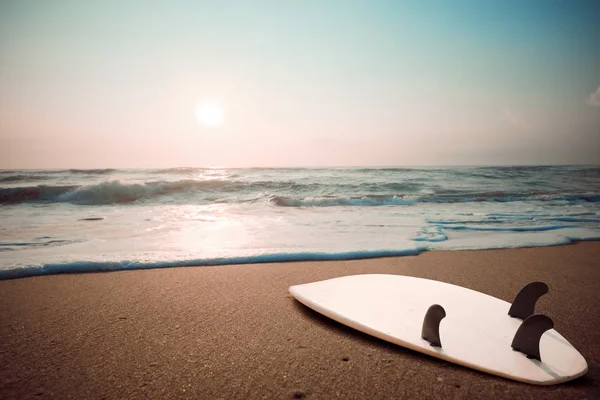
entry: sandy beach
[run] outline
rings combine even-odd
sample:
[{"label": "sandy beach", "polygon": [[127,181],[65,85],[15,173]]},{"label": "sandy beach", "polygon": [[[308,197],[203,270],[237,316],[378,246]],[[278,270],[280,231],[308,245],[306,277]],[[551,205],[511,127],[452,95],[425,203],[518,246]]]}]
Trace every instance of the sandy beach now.
[{"label": "sandy beach", "polygon": [[[598,398],[600,394],[600,242],[586,242],[568,246],[478,251],[432,251],[416,256],[345,261],[178,268],[48,276],[0,281],[0,398],[74,398],[107,399],[132,398],[183,398],[206,399],[229,398],[558,398]],[[585,356],[589,367],[587,375],[569,383],[548,387],[534,386],[496,377],[448,363],[375,339],[325,318],[296,302],[287,291],[291,285],[358,273],[387,273],[424,277],[460,285],[510,301],[524,284],[538,279],[547,283],[551,291],[539,300],[537,310],[553,317],[555,328]]]}]

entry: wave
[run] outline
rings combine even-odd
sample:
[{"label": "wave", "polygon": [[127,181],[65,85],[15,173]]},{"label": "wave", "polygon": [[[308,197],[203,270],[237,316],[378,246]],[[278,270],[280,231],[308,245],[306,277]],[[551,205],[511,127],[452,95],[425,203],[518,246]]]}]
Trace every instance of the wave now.
[{"label": "wave", "polygon": [[171,195],[176,202],[193,203],[211,203],[217,199],[221,202],[235,202],[262,201],[266,198],[269,204],[281,207],[377,206],[408,206],[417,203],[509,202],[518,201],[561,201],[569,203],[589,202],[594,203],[600,202],[600,193],[596,192],[583,193],[554,191],[492,192],[462,193],[438,188],[434,191],[427,192],[422,185],[409,182],[367,183],[350,184],[300,183],[292,180],[250,181],[219,179],[207,179],[203,180],[186,179],[175,181],[156,181],[141,183],[124,183],[120,181],[108,181],[87,185],[44,185],[21,187],[0,188],[0,205],[42,202],[46,203],[63,202],[85,205],[99,205],[129,203]]},{"label": "wave", "polygon": [[197,180],[188,179],[176,181],[163,181],[140,183],[123,183],[119,181],[110,181],[89,185],[59,185],[55,186],[45,185],[26,187],[0,188],[0,204],[16,204],[36,202],[63,202],[86,205],[103,205],[110,204],[131,203],[142,200],[149,200],[161,196],[179,194],[209,193],[226,194],[245,192],[254,193],[266,190],[289,190],[294,191],[314,188],[314,185],[303,185],[288,181],[266,181],[254,182],[232,181],[219,179]]},{"label": "wave", "polygon": [[424,197],[419,200],[423,202],[452,203],[457,202],[487,202],[485,201],[500,202],[529,201],[557,201],[578,202],[578,201],[595,203],[600,202],[600,192],[584,192],[544,191],[534,191],[512,192],[494,191],[492,192],[479,192],[449,193],[434,197]]},{"label": "wave", "polygon": [[[120,171],[128,171],[111,168],[101,168],[99,169],[32,169],[0,170],[0,175],[12,175],[16,174],[27,175],[52,175],[75,174],[108,174]],[[141,172],[147,172],[144,170],[135,170]]]},{"label": "wave", "polygon": [[414,205],[414,200],[408,199],[401,196],[375,195],[369,195],[358,197],[337,197],[331,196],[327,197],[318,197],[294,198],[282,196],[274,196],[268,201],[276,206],[285,207],[320,207],[343,206],[374,206],[397,205]]},{"label": "wave", "polygon": [[59,171],[62,172],[67,172],[73,174],[95,174],[93,175],[100,174],[109,174],[119,171],[116,169],[109,168],[106,168],[102,169],[71,169],[64,171]]},{"label": "wave", "polygon": [[368,167],[364,168],[349,168],[345,170],[351,171],[357,173],[371,173],[375,172],[390,173],[405,173],[424,172],[445,171],[445,168],[437,168],[429,167],[431,168],[415,167]]},{"label": "wave", "polygon": [[32,170],[14,169],[10,169],[8,170],[0,170],[0,175],[4,175],[21,174],[26,174],[35,172],[39,172],[39,170]]},{"label": "wave", "polygon": [[[263,192],[283,191],[295,193],[334,190],[344,191],[371,190],[399,190],[404,189],[408,191],[417,187],[412,184],[391,183],[379,185],[372,184],[338,185],[333,186],[319,183],[304,184],[289,180],[285,181],[261,181],[251,182],[235,180],[217,179],[195,180],[191,178],[177,181],[161,181],[141,183],[123,183],[119,181],[108,181],[90,185],[43,185],[24,187],[0,188],[0,204],[16,204],[32,202],[67,202],[76,204],[95,205],[126,203],[132,203],[141,200],[147,200],[161,196],[175,194],[220,193],[224,195],[235,193],[259,194],[258,198],[263,198]],[[386,196],[370,195],[374,199]]]},{"label": "wave", "polygon": [[20,174],[15,175],[1,176],[0,177],[0,183],[18,182],[37,181],[44,180],[48,179],[48,176],[42,175]]},{"label": "wave", "polygon": [[[509,241],[465,244],[459,243],[453,245],[447,236],[433,227],[429,227],[419,232],[418,236],[411,240],[416,244],[402,249],[392,250],[366,250],[328,253],[322,252],[274,253],[256,255],[162,261],[133,261],[129,260],[119,261],[79,261],[59,263],[52,263],[23,267],[14,267],[10,269],[0,269],[0,280],[55,274],[74,273],[101,272],[125,270],[183,267],[223,266],[230,265],[310,261],[329,261],[363,259],[417,255],[425,251],[439,249],[466,250],[520,247],[547,246],[571,243],[581,241],[595,241],[600,240],[600,234],[587,235],[575,232],[538,239],[532,237],[527,241],[520,241],[516,244]],[[447,243],[447,246],[437,247],[439,243]]]},{"label": "wave", "polygon": [[0,204],[17,204],[30,202],[51,201],[61,195],[77,189],[78,186],[69,185],[55,186],[40,185],[35,187],[27,187],[5,188],[0,189]]},{"label": "wave", "polygon": [[596,193],[544,195],[516,194],[515,193],[505,194],[497,193],[465,194],[461,196],[455,195],[426,195],[408,194],[386,195],[370,195],[347,197],[348,196],[298,197],[274,196],[270,198],[269,202],[275,206],[286,207],[319,207],[342,206],[379,206],[402,205],[413,205],[417,203],[454,203],[477,202],[504,202],[527,201],[564,201],[572,203],[583,202],[589,202],[596,203],[600,202],[600,194]]},{"label": "wave", "polygon": [[455,230],[478,231],[512,232],[540,232],[564,229],[575,228],[580,227],[576,225],[562,225],[518,226],[505,227],[491,226],[484,226],[462,225],[450,225],[444,224],[442,229]]},{"label": "wave", "polygon": [[41,185],[33,187],[27,187],[5,188],[0,189],[0,204],[15,204],[35,202],[66,202],[78,204],[103,204],[128,203],[150,197],[175,191],[183,185],[179,184],[123,184],[117,181],[112,181],[88,186],[66,185],[53,186]]},{"label": "wave", "polygon": [[196,173],[200,173],[212,170],[213,169],[208,168],[192,167],[175,167],[177,168],[157,169],[156,169],[149,171],[153,173],[166,174],[183,174]]},{"label": "wave", "polygon": [[264,254],[253,256],[246,256],[200,259],[159,262],[143,262],[129,261],[107,262],[82,261],[57,264],[49,264],[4,270],[0,270],[0,279],[20,278],[50,274],[96,272],[141,269],[151,269],[155,268],[229,265],[244,264],[269,263],[303,261],[321,261],[344,260],[363,259],[412,255],[416,255],[425,250],[424,247],[412,247],[407,249],[395,250],[355,251],[332,253],[309,252]]},{"label": "wave", "polygon": [[148,200],[158,197],[196,191],[215,192],[231,190],[237,190],[237,188],[228,188],[229,183],[219,180],[207,180],[203,181],[191,180],[181,180],[170,182],[150,182],[142,184],[125,184],[118,181],[112,181],[86,186],[81,186],[63,193],[54,197],[50,200],[54,202],[66,202],[75,204],[90,205],[98,205],[132,203],[137,201]]},{"label": "wave", "polygon": [[600,223],[600,218],[587,218],[567,217],[553,217],[547,219],[559,222],[577,222],[596,223]]}]

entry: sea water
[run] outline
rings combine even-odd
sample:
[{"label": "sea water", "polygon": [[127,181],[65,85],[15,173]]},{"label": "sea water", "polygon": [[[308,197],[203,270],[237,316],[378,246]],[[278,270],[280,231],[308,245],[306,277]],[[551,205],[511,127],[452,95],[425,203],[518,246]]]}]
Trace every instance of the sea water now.
[{"label": "sea water", "polygon": [[70,272],[300,260],[326,260],[414,254],[427,250],[484,249],[566,244],[578,240],[600,240],[600,166],[530,167],[262,169],[177,168],[172,169],[18,170],[0,170],[0,278],[27,276],[61,272]]}]

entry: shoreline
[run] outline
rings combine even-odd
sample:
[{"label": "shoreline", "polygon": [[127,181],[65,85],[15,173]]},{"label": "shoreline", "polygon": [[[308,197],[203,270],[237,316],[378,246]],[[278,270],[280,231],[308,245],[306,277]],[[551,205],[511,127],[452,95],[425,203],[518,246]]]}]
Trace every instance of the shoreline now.
[{"label": "shoreline", "polygon": [[93,261],[79,261],[61,264],[45,264],[41,266],[25,267],[16,269],[0,270],[0,281],[6,280],[30,278],[41,276],[98,273],[175,268],[206,267],[224,267],[246,265],[271,264],[283,264],[299,262],[331,262],[361,260],[370,260],[411,256],[418,256],[427,252],[461,252],[497,250],[507,250],[537,248],[569,246],[587,242],[600,242],[596,237],[590,239],[571,239],[569,243],[556,243],[544,245],[531,245],[518,247],[474,249],[436,249],[420,248],[401,250],[389,250],[355,251],[332,253],[310,252],[288,253],[277,253],[252,256],[242,256],[189,260],[177,261],[140,262],[118,261],[97,262]]},{"label": "shoreline", "polygon": [[[428,251],[415,255],[354,260],[245,264],[222,266],[162,268],[48,275],[0,281],[0,350],[4,364],[0,374],[0,397],[5,398],[316,398],[403,398],[492,397],[595,398],[600,392],[600,318],[597,308],[600,303],[600,241],[585,241],[564,245],[507,249]],[[288,294],[288,286],[357,273],[387,273],[416,276],[461,285],[511,302],[523,285],[536,280],[547,282],[551,291],[538,301],[538,310],[552,317],[557,330],[588,360],[588,374],[569,383],[546,387],[524,384],[471,370],[384,342],[334,322],[301,305]]]}]

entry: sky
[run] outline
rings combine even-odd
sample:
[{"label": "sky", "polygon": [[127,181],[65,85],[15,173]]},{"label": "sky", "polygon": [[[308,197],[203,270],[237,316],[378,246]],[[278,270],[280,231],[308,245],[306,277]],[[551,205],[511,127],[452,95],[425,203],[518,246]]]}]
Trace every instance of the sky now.
[{"label": "sky", "polygon": [[0,168],[128,168],[194,166],[252,167],[567,164],[600,164],[600,1],[561,0],[357,1],[353,0],[253,1],[145,0],[116,1],[0,0]]}]

